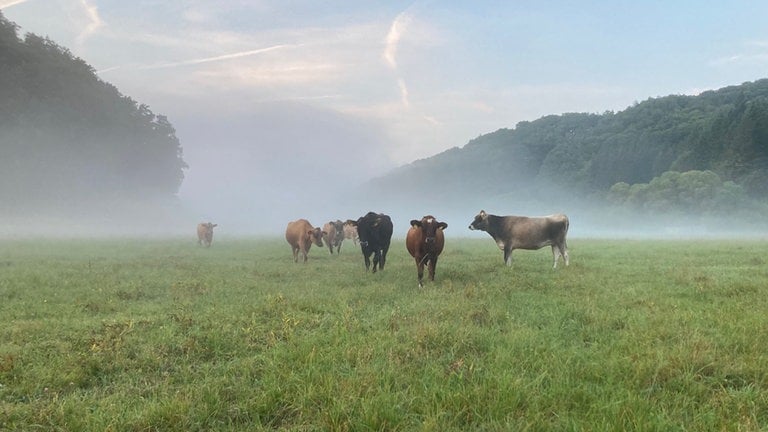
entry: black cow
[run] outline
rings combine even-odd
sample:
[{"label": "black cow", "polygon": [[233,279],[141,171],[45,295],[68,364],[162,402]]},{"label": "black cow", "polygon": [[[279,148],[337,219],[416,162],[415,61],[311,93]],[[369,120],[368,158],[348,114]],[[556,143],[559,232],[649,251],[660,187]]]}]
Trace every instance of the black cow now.
[{"label": "black cow", "polygon": [[373,253],[373,267],[372,272],[375,273],[378,269],[383,270],[386,260],[386,255],[390,246],[391,239],[393,232],[393,225],[391,219],[388,215],[369,212],[367,214],[356,221],[351,220],[347,220],[348,224],[357,227],[358,234],[362,252],[367,271],[370,267],[370,257]]}]

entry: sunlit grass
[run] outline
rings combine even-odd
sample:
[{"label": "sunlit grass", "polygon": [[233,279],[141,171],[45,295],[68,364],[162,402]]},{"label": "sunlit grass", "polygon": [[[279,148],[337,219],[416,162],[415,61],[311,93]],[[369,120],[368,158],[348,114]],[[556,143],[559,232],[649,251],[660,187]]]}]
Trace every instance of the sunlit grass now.
[{"label": "sunlit grass", "polygon": [[205,250],[189,240],[19,240],[0,243],[0,429],[17,430],[457,430],[759,430],[768,427],[768,317],[766,242],[570,240],[572,266],[552,270],[549,250],[515,252],[515,264],[509,269],[491,240],[448,240],[433,283],[417,288],[415,265],[400,241],[394,241],[386,269],[378,274],[365,273],[359,250],[345,243],[341,256],[330,256],[325,249],[312,248],[308,264],[293,264],[290,248],[281,238],[221,239]]}]

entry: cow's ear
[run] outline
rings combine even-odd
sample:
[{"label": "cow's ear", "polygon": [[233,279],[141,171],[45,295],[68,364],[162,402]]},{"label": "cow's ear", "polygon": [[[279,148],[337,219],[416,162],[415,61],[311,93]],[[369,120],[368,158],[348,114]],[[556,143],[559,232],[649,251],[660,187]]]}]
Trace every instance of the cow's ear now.
[{"label": "cow's ear", "polygon": [[440,222],[438,225],[438,228],[443,230],[447,229],[448,224],[444,222]]},{"label": "cow's ear", "polygon": [[219,225],[217,224],[213,224],[212,226],[213,227],[211,228],[216,227]]},{"label": "cow's ear", "polygon": [[346,224],[350,224],[349,225],[357,227],[358,226],[357,221],[352,220],[348,220],[347,219]]},{"label": "cow's ear", "polygon": [[483,210],[480,211],[480,216],[484,218],[487,216],[486,212]]},{"label": "cow's ear", "polygon": [[410,225],[414,227],[421,227],[422,225],[420,220],[415,220],[415,219],[410,221]]}]

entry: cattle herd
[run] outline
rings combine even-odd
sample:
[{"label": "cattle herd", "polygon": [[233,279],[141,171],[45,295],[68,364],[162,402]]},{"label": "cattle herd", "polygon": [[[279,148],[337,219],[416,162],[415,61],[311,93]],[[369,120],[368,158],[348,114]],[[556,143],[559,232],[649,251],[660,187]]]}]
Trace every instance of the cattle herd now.
[{"label": "cattle herd", "polygon": [[[374,272],[384,269],[393,231],[393,224],[390,216],[380,213],[369,212],[356,220],[338,220],[326,222],[322,228],[313,226],[307,219],[299,219],[288,223],[285,233],[286,241],[291,245],[294,262],[298,262],[300,254],[306,264],[312,243],[319,247],[327,246],[331,254],[339,254],[343,240],[347,238],[360,245],[366,269]],[[547,246],[551,246],[553,257],[553,268],[557,267],[558,259],[562,258],[567,267],[569,260],[566,238],[570,222],[565,214],[557,214],[541,217],[509,216],[496,216],[481,210],[471,223],[469,229],[487,232],[503,252],[505,264],[512,265],[512,250],[517,249],[535,250]],[[419,219],[411,220],[409,229],[406,235],[406,248],[416,263],[419,288],[423,286],[424,266],[428,269],[429,280],[434,281],[438,258],[444,248],[446,223],[440,222],[431,214]],[[198,245],[208,247],[212,244],[214,223],[206,222],[197,225]]]}]

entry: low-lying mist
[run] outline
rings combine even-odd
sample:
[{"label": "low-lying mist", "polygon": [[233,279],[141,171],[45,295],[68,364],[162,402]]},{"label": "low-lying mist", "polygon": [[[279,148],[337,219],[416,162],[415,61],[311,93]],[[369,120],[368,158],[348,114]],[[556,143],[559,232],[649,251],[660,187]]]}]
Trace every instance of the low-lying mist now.
[{"label": "low-lying mist", "polygon": [[386,196],[363,183],[324,188],[325,193],[319,195],[316,188],[294,189],[289,192],[264,188],[231,189],[218,193],[211,191],[200,200],[183,197],[170,201],[151,201],[119,200],[70,206],[64,211],[60,209],[43,209],[22,213],[5,212],[0,218],[0,238],[29,237],[73,238],[80,237],[189,237],[190,242],[196,241],[195,227],[198,222],[211,221],[218,224],[214,234],[217,239],[242,236],[282,236],[288,222],[303,217],[318,227],[331,220],[357,219],[369,211],[386,213],[391,216],[394,224],[394,238],[404,238],[411,220],[430,214],[448,225],[446,238],[487,238],[487,233],[468,230],[468,226],[480,209],[498,215],[542,216],[560,212],[567,214],[570,220],[569,238],[644,238],[667,239],[706,238],[768,238],[768,224],[762,220],[702,216],[695,214],[635,214],[586,200],[565,202],[543,198],[535,201],[517,201],[505,198],[459,197],[449,200],[432,200],[427,192],[403,191],[400,197]]}]

